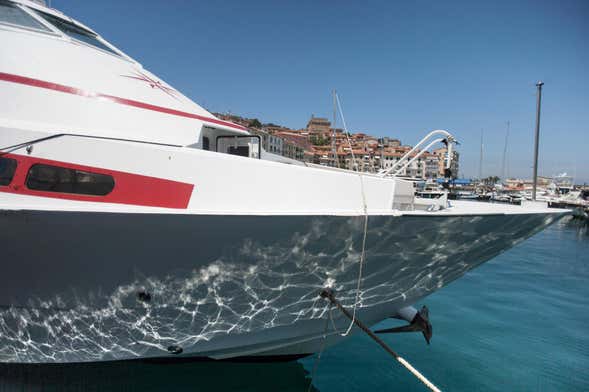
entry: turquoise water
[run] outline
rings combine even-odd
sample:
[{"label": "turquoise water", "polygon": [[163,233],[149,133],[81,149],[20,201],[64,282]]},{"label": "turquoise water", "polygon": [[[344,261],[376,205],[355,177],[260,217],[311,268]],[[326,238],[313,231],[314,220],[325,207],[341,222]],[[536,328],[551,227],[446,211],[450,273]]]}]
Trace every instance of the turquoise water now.
[{"label": "turquoise water", "polygon": [[[428,347],[420,334],[384,335],[384,339],[397,351],[444,391],[568,391],[589,390],[589,234],[587,225],[562,221],[423,300],[429,308],[434,331],[432,344]],[[0,391],[115,390],[133,391],[177,390],[254,391],[306,391],[316,357],[310,357],[297,362],[272,364],[199,362],[167,364],[130,362],[110,364],[33,366],[0,365]],[[424,387],[366,336],[354,336],[345,342],[323,352],[311,389],[322,391],[378,391],[382,390],[425,391]],[[398,321],[384,321],[379,327],[398,325]]]},{"label": "turquoise water", "polygon": [[[567,391],[589,390],[589,235],[587,227],[573,222],[564,221],[558,223],[437,292],[423,301],[429,308],[434,334],[431,346],[427,346],[419,334],[389,335],[384,338],[393,348],[443,390],[460,391]],[[404,391],[426,391],[406,370],[389,360],[388,356],[367,337],[358,336],[325,352],[320,361],[314,384],[320,391],[355,390],[379,390],[395,388]],[[311,371],[313,359],[307,359],[302,362]],[[380,326],[389,326],[397,323],[385,320]]]}]

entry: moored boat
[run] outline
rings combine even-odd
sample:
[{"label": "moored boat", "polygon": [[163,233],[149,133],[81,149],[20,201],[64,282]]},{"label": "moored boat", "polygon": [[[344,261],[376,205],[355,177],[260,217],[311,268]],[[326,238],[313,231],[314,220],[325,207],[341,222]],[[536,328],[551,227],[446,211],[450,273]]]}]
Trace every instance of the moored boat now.
[{"label": "moored boat", "polygon": [[391,176],[309,167],[297,162],[285,162],[261,149],[260,139],[241,126],[216,118],[84,25],[54,9],[26,0],[0,0],[0,135],[0,242],[3,258],[0,282],[0,362],[79,362],[161,357],[291,359],[318,351],[325,335],[325,321],[334,318],[327,335],[327,345],[341,341],[348,322],[319,297],[320,289],[331,286],[342,303],[371,325],[405,308],[554,222],[566,212],[534,203],[516,206],[460,201],[433,201],[416,198],[411,182]]}]

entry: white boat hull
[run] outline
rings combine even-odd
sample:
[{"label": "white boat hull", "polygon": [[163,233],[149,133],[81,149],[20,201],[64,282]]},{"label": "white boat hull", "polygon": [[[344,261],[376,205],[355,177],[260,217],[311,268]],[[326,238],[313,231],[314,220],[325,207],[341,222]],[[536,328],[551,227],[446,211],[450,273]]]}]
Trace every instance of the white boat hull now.
[{"label": "white boat hull", "polygon": [[[332,286],[344,306],[353,307],[356,290],[364,216],[276,216],[151,214],[45,211],[3,211],[0,215],[0,245],[4,258],[14,262],[4,263],[0,286],[0,362],[38,363],[99,361],[157,357],[203,357],[215,359],[242,357],[294,357],[318,351],[329,315],[329,305],[317,295],[324,286]],[[469,215],[370,216],[366,246],[366,260],[358,316],[371,326],[395,313],[397,309],[412,304],[552,223],[561,213]],[[345,329],[349,322],[334,310],[332,316],[337,329]],[[327,345],[343,339],[329,323]]]},{"label": "white boat hull", "polygon": [[[296,164],[285,164],[266,158],[258,136],[252,138],[246,128],[215,117],[83,25],[53,9],[29,0],[2,1],[0,24],[0,229],[0,362],[34,363],[107,361],[140,358],[179,358],[294,357],[318,351],[326,331],[329,345],[343,339],[337,331],[350,323],[337,313],[329,325],[329,305],[317,295],[324,286],[331,286],[344,306],[354,307],[365,215],[369,215],[365,268],[357,316],[372,325],[436,290],[551,223],[564,213],[538,205],[524,208],[432,199],[416,200],[412,183],[398,178]],[[436,130],[427,135],[445,135],[449,154],[454,138],[446,131]]]}]

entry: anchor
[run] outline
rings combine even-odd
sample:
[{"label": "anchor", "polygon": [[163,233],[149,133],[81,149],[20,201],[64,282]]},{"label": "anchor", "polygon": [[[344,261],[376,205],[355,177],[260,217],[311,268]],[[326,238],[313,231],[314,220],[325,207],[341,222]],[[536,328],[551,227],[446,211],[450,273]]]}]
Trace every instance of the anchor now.
[{"label": "anchor", "polygon": [[401,308],[392,318],[402,319],[408,321],[409,325],[374,331],[378,334],[408,332],[421,332],[429,346],[433,333],[432,326],[429,320],[429,310],[425,305],[418,311],[412,306]]},{"label": "anchor", "polygon": [[[406,360],[397,353],[391,348],[362,322],[346,309],[342,305],[336,298],[332,288],[324,288],[320,293],[320,297],[327,299],[347,317],[355,325],[364,332],[384,349],[388,353],[415,376],[425,385],[434,392],[441,392],[439,388],[432,383]],[[412,322],[419,315],[423,320],[423,316],[428,317],[428,309],[424,306],[419,313],[414,307],[408,307],[400,309],[397,314],[399,317],[406,318],[413,314],[411,318]],[[429,320],[425,323],[430,327],[427,337],[425,331],[426,340],[431,337],[431,325],[429,325]]]}]

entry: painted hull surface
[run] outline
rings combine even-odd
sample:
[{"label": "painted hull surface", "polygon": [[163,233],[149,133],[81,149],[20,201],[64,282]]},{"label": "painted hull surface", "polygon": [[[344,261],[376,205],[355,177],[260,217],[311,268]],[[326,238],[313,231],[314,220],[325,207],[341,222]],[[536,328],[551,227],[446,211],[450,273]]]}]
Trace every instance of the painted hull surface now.
[{"label": "painted hull surface", "polygon": [[[364,223],[364,216],[283,216],[148,214],[47,211],[4,211],[0,216],[0,245],[5,261],[0,281],[0,362],[36,363],[101,361],[156,357],[204,357],[216,359],[255,356],[298,356],[318,351],[327,326],[327,345],[333,344],[342,339],[338,331],[347,328],[348,322],[317,295],[323,287],[331,286],[344,306],[354,307]],[[357,315],[368,324],[374,324],[388,317],[401,307],[412,304],[547,226],[561,215],[553,213],[462,216],[369,216],[366,246],[366,258]]]},{"label": "painted hull surface", "polygon": [[[370,325],[415,302],[548,225],[562,214],[537,205],[524,208],[462,202],[423,201],[415,199],[413,183],[399,178],[304,164],[266,152],[246,128],[215,117],[81,24],[55,10],[30,0],[1,1],[6,23],[0,23],[0,228],[0,362],[40,363],[121,360],[139,358],[200,358],[273,357],[292,358],[318,351],[326,334],[328,345],[336,343],[349,322],[331,310],[318,291],[330,285],[345,307],[354,307],[365,215],[369,214],[365,263],[357,315]],[[447,131],[437,130],[427,135],[445,135],[449,154],[453,138]],[[82,42],[72,30],[86,32],[89,39]]]}]

